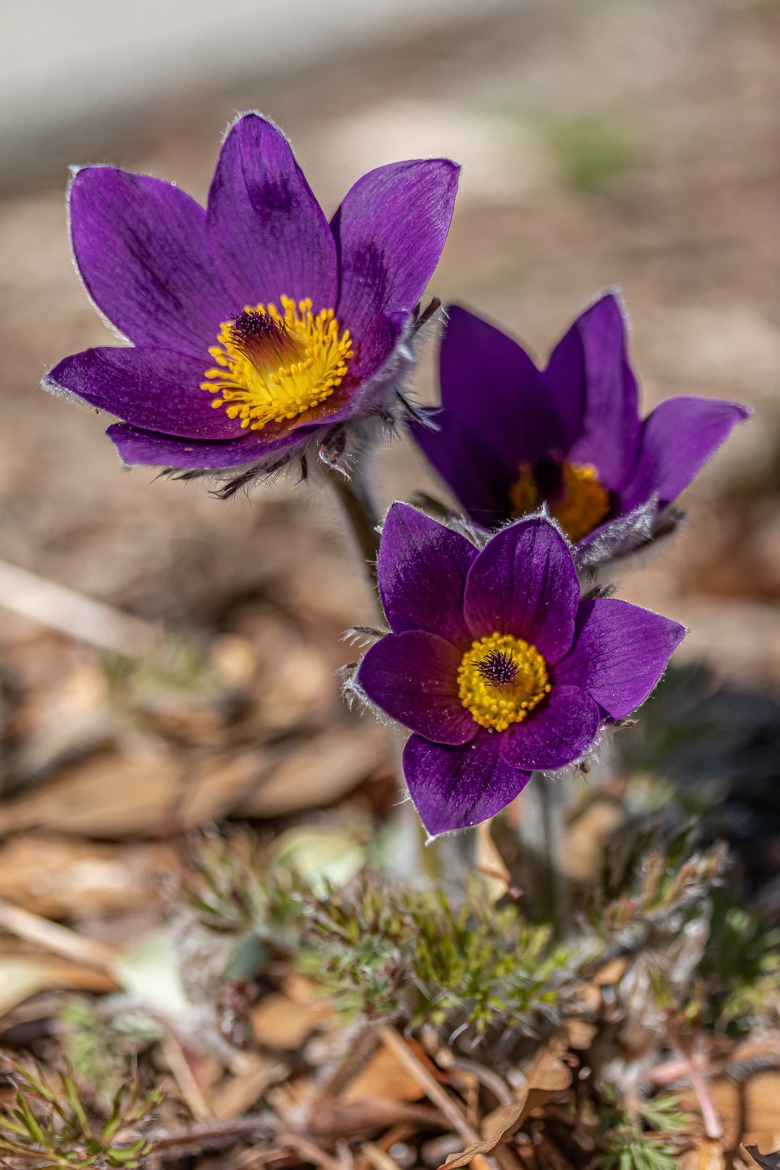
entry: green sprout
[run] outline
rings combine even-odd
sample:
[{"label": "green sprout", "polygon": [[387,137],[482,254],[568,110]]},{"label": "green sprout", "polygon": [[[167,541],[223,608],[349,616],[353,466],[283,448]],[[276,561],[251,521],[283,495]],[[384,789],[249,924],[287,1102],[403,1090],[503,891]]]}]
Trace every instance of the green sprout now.
[{"label": "green sprout", "polygon": [[602,1152],[597,1161],[598,1170],[676,1170],[681,1145],[691,1128],[691,1119],[680,1110],[677,1100],[672,1096],[661,1096],[649,1101],[640,1102],[632,1118],[619,1103],[612,1091],[605,1094],[605,1108],[601,1118]]},{"label": "green sprout", "polygon": [[35,1170],[140,1170],[153,1146],[144,1133],[163,1095],[157,1090],[141,1097],[137,1080],[117,1091],[112,1100],[108,1117],[98,1120],[91,1118],[70,1072],[59,1072],[56,1094],[44,1081],[38,1072],[19,1063],[6,1060],[1,1069],[14,1090],[14,1099],[10,1107],[0,1114],[0,1152],[20,1160]]},{"label": "green sprout", "polygon": [[401,1016],[418,1025],[424,1022],[471,1027],[482,1037],[492,1025],[528,1027],[541,1015],[554,1014],[558,993],[570,974],[571,955],[567,948],[553,941],[550,927],[532,925],[524,920],[515,904],[497,908],[486,904],[473,889],[462,906],[455,908],[440,890],[393,887],[367,871],[343,891],[332,890],[322,899],[308,898],[309,929],[301,964],[308,973],[322,980],[346,1014],[361,1012],[372,1018]]}]

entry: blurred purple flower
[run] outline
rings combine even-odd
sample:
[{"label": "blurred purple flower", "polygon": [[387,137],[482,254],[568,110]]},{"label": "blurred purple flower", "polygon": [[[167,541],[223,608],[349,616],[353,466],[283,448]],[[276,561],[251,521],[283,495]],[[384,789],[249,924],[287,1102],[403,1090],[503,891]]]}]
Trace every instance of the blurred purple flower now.
[{"label": "blurred purple flower", "polygon": [[540,372],[518,343],[461,307],[452,306],[441,348],[440,373],[443,408],[432,417],[438,430],[413,423],[414,438],[473,520],[488,529],[537,510],[544,502],[571,540],[580,542],[583,561],[625,552],[651,538],[665,522],[662,513],[684,490],[737,424],[752,413],[740,404],[699,397],[679,397],[662,402],[644,421],[639,419],[636,381],[629,364],[623,315],[615,295],[607,294],[582,313],[554,349],[546,369]]},{"label": "blurred purple flower", "polygon": [[123,420],[107,430],[125,463],[211,470],[278,465],[300,452],[313,434],[321,437],[338,424],[379,413],[392,422],[399,385],[412,359],[409,343],[417,303],[438,262],[449,229],[459,168],[447,160],[406,161],[366,173],[351,189],[329,225],[279,128],[253,112],[236,120],[222,146],[206,210],[180,189],[159,179],[98,165],[77,170],[70,189],[70,221],[74,258],[90,297],[133,348],[95,348],[63,359],[44,380],[48,388],[68,391]]},{"label": "blurred purple flower", "polygon": [[555,770],[579,760],[593,748],[603,725],[626,716],[648,697],[686,631],[678,623],[617,599],[580,600],[580,586],[571,550],[554,524],[542,517],[518,522],[495,534],[480,551],[461,535],[407,505],[395,503],[385,521],[379,558],[379,591],[391,630],[367,651],[357,671],[356,686],[370,702],[413,732],[404,749],[403,767],[410,794],[429,835],[467,827],[493,816],[520,793],[533,770]]}]

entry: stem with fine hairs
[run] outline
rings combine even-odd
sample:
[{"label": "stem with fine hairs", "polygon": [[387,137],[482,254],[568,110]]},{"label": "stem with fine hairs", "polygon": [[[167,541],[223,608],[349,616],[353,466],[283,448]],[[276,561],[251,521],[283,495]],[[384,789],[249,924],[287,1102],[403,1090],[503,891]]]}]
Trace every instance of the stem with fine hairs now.
[{"label": "stem with fine hairs", "polygon": [[535,919],[544,919],[552,922],[559,937],[565,939],[572,934],[572,911],[570,881],[564,864],[565,812],[566,792],[562,782],[553,780],[539,772],[534,772],[521,797],[521,819],[519,834],[522,853],[522,883],[526,896],[528,907]]}]

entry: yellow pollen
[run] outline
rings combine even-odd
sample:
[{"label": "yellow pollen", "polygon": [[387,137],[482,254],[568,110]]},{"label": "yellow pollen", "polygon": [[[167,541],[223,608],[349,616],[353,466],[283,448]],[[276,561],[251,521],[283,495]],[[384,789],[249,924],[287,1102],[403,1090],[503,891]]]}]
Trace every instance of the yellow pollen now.
[{"label": "yellow pollen", "polygon": [[[555,498],[546,498],[550,513],[571,540],[577,542],[595,529],[608,513],[610,506],[609,493],[599,481],[597,469],[591,464],[584,465],[564,463],[561,469],[561,489]],[[519,517],[537,510],[545,497],[538,487],[532,465],[521,464],[518,477],[510,490],[510,503],[513,517]]]},{"label": "yellow pollen", "polygon": [[230,418],[239,419],[244,429],[261,430],[270,423],[294,419],[326,400],[343,381],[354,353],[349,330],[341,331],[332,309],[323,309],[314,315],[310,298],[297,302],[286,296],[281,296],[281,313],[274,304],[247,306],[235,320],[222,323],[216,345],[208,350],[217,365],[206,370],[201,388],[216,395],[211,404],[215,408],[224,407]]},{"label": "yellow pollen", "polygon": [[[474,642],[464,655],[457,674],[459,699],[480,726],[498,731],[506,730],[512,723],[521,723],[551,690],[545,660],[533,645],[515,637],[495,632]],[[509,674],[514,674],[512,681],[498,682]],[[514,670],[507,672],[509,665]]]}]

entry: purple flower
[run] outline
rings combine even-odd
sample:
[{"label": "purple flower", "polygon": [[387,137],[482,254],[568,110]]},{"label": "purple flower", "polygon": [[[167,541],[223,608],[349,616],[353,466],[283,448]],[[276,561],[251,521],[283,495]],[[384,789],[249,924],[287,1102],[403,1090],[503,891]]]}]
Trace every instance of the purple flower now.
[{"label": "purple flower", "polygon": [[417,303],[438,262],[450,224],[459,168],[447,160],[406,161],[366,173],[350,190],[329,225],[279,128],[253,112],[236,120],[222,146],[206,210],[174,184],[100,165],[79,169],[70,187],[70,224],[75,261],[91,299],[133,347],[93,349],[64,358],[45,379],[46,387],[68,391],[123,420],[107,430],[126,463],[210,470],[284,463],[314,434],[323,435],[338,424],[378,412],[392,417],[396,389],[411,359],[408,343]]},{"label": "purple flower", "polygon": [[407,505],[395,503],[385,521],[379,558],[379,589],[391,631],[368,650],[358,668],[356,686],[377,707],[413,732],[404,749],[403,767],[410,794],[429,835],[467,827],[493,816],[520,793],[533,770],[554,770],[579,760],[593,748],[603,725],[626,716],[648,697],[685,632],[680,624],[623,601],[611,599],[581,601],[578,576],[569,546],[552,521],[538,517],[512,524],[494,535],[480,551],[461,535]]},{"label": "purple flower", "polygon": [[458,306],[452,306],[441,350],[440,371],[443,408],[433,416],[438,431],[413,423],[415,439],[473,520],[488,529],[536,511],[543,502],[572,541],[580,542],[583,560],[622,553],[654,536],[663,510],[680,495],[738,422],[752,413],[739,404],[698,397],[681,397],[665,401],[644,420],[639,419],[636,381],[629,364],[623,315],[615,295],[607,294],[582,313],[554,349],[546,369],[540,372],[522,348],[502,332]]}]

